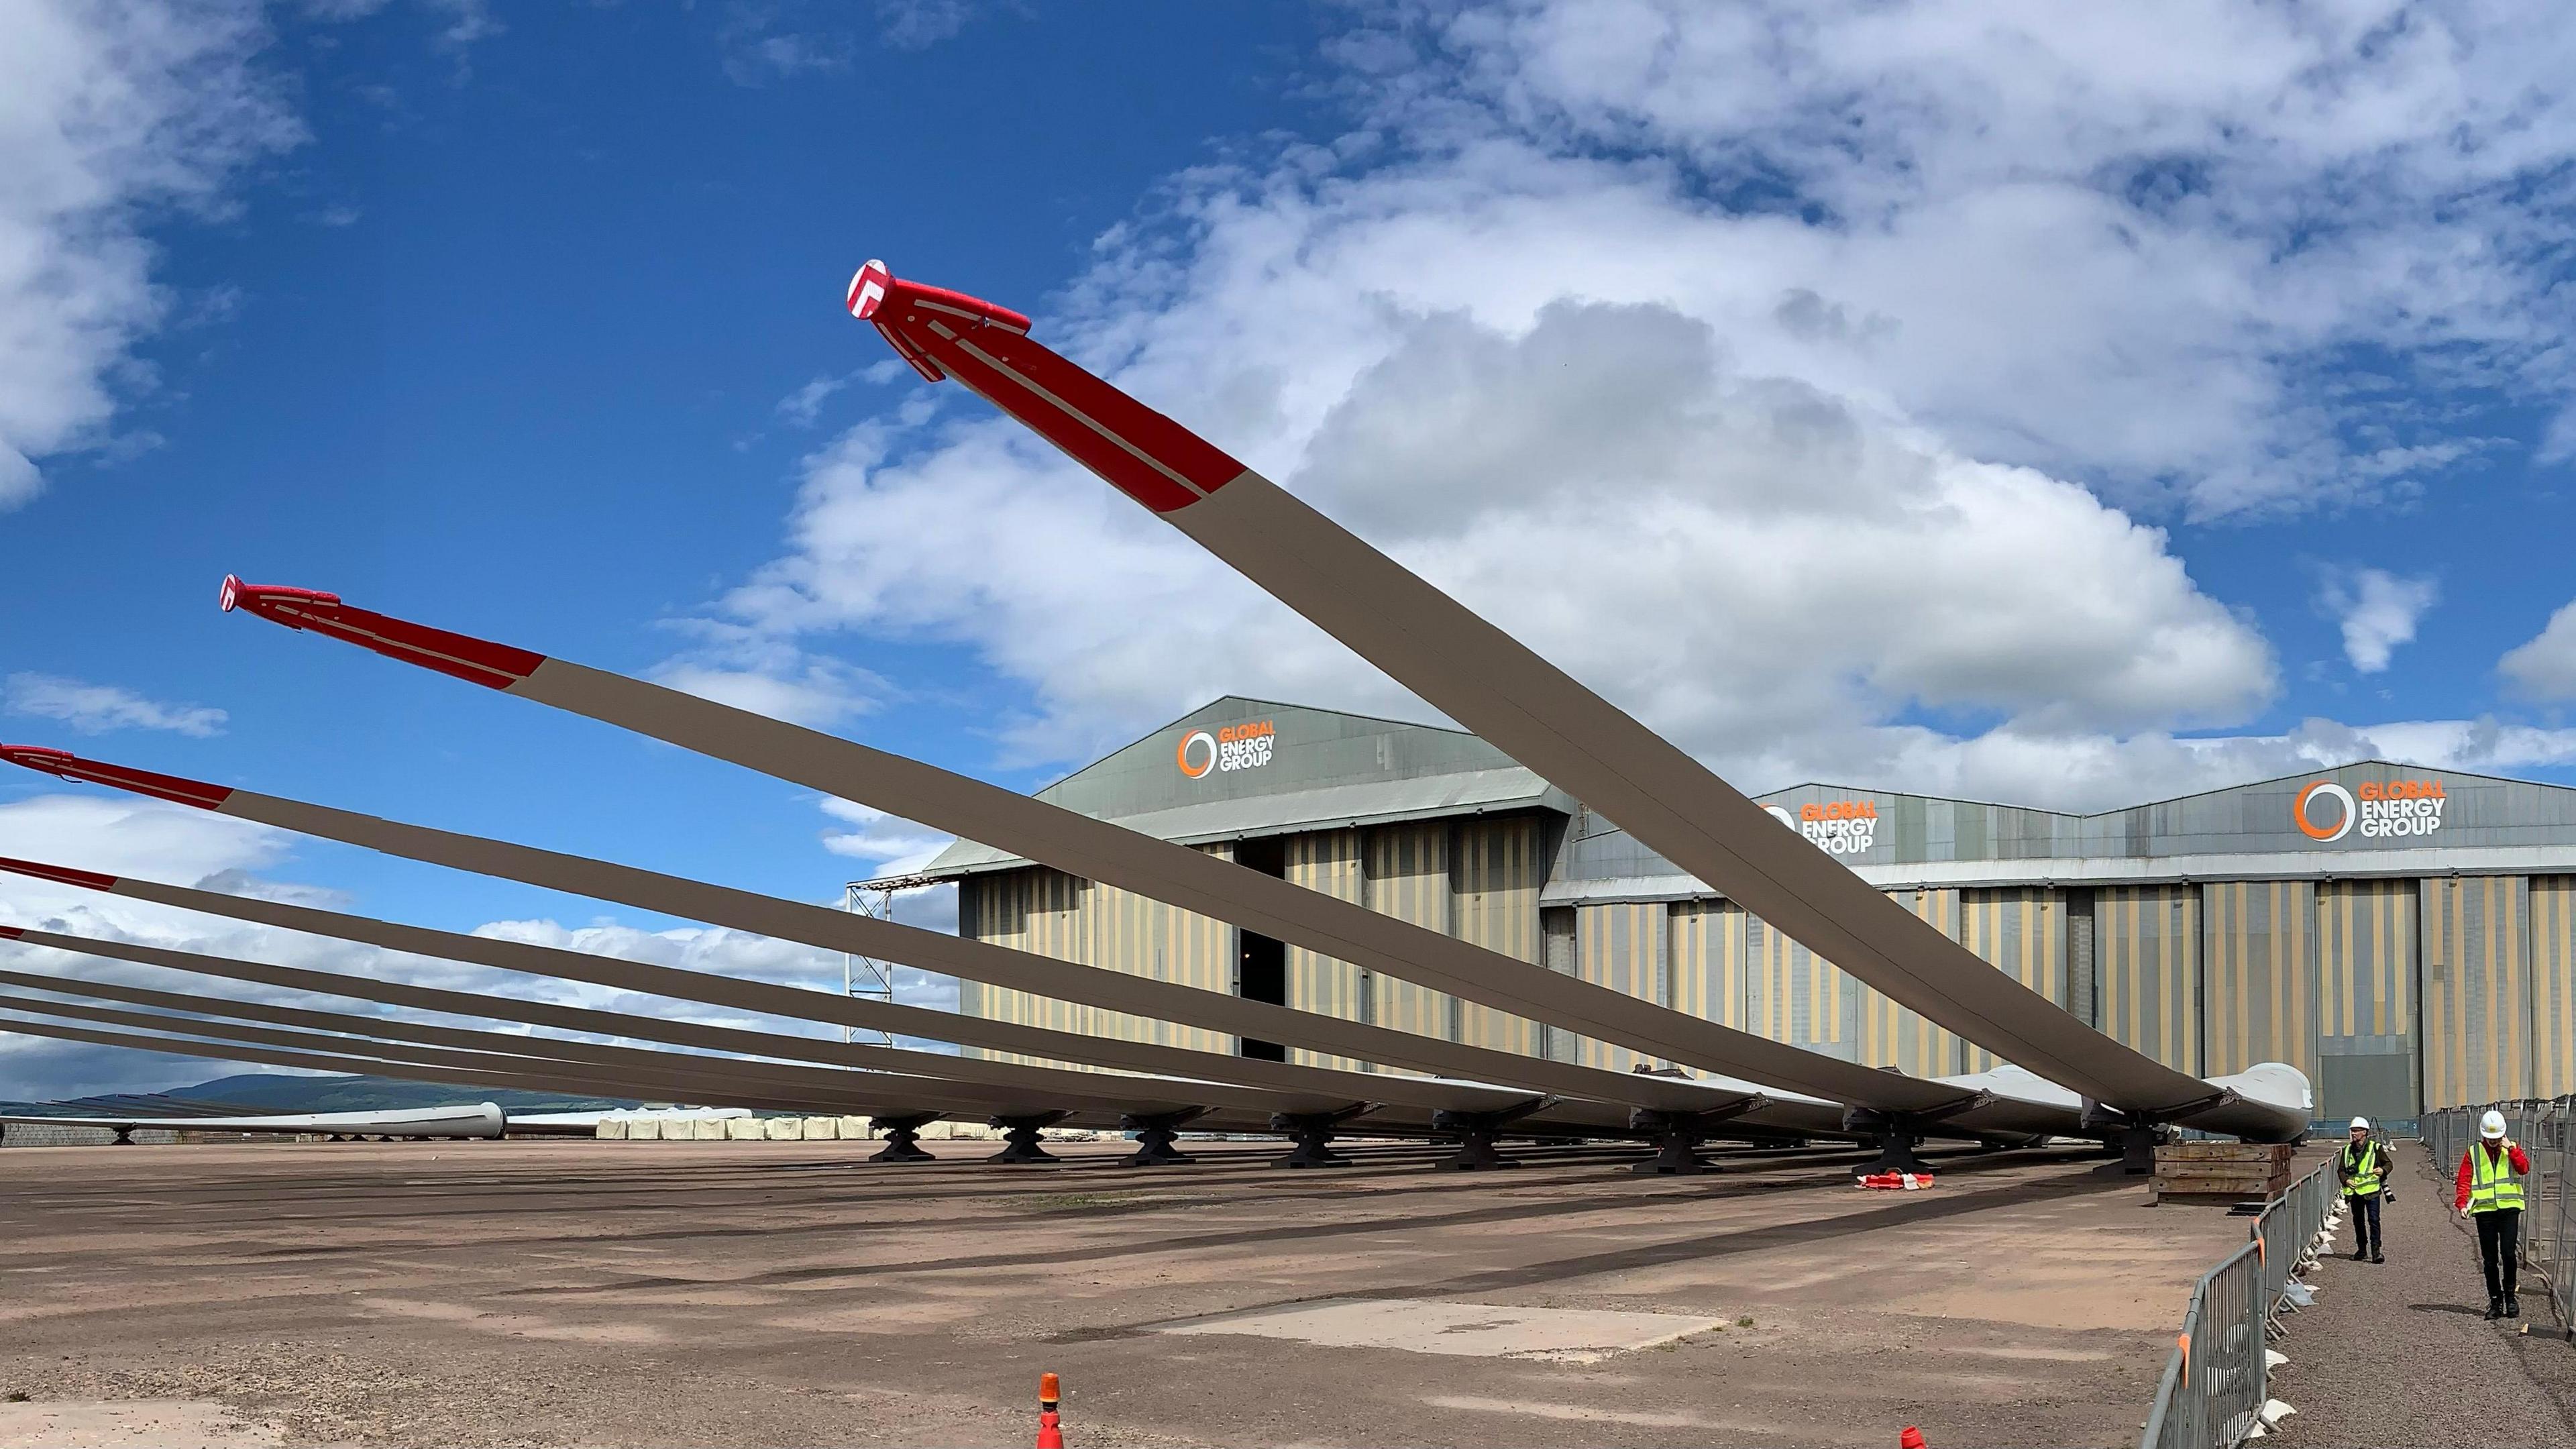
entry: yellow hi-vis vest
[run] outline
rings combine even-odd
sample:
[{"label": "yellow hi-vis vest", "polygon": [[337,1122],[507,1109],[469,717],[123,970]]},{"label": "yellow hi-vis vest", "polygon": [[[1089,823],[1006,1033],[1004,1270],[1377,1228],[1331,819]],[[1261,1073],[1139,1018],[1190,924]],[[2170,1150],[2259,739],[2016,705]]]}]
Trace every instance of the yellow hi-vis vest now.
[{"label": "yellow hi-vis vest", "polygon": [[2346,1156],[2353,1169],[2344,1190],[2351,1196],[2370,1196],[2380,1192],[2383,1168],[2376,1142],[2366,1140],[2356,1160],[2350,1147],[2346,1147]]},{"label": "yellow hi-vis vest", "polygon": [[2490,1152],[2484,1142],[2480,1142],[2469,1149],[2473,1168],[2470,1208],[2472,1214],[2525,1207],[2523,1186],[2512,1170],[2509,1150]]}]

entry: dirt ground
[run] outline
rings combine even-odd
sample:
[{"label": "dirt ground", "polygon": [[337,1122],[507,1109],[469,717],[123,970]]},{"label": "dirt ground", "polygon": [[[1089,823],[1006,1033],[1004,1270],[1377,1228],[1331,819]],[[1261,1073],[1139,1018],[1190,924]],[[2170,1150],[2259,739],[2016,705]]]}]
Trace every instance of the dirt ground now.
[{"label": "dirt ground", "polygon": [[2146,1206],[2143,1185],[2096,1160],[2036,1151],[1954,1159],[1924,1194],[1858,1191],[1840,1154],[1733,1155],[1718,1177],[1634,1178],[1627,1154],[1534,1150],[1516,1171],[1432,1174],[1419,1148],[1360,1149],[1361,1166],[1317,1173],[1271,1170],[1272,1146],[1193,1143],[1197,1165],[1142,1171],[1114,1166],[1104,1144],[1055,1167],[859,1166],[863,1144],[513,1142],[9,1149],[0,1152],[0,1395],[0,1445],[98,1443],[559,1445],[1029,1443],[1040,1371],[1062,1374],[1068,1444],[1892,1445],[1908,1423],[1940,1445],[2133,1443],[2192,1281],[2247,1231],[2218,1209]]}]

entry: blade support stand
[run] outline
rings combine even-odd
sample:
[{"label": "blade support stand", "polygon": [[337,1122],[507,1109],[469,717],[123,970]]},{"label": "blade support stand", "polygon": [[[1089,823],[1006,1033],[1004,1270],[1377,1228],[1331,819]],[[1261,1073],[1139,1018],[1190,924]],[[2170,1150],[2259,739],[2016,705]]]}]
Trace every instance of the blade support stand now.
[{"label": "blade support stand", "polygon": [[988,1125],[1003,1130],[1007,1147],[986,1161],[1006,1165],[1034,1165],[1057,1164],[1063,1160],[1044,1150],[1040,1134],[1042,1129],[1060,1122],[1073,1115],[1070,1111],[1058,1110],[1018,1116],[995,1116]]},{"label": "blade support stand", "polygon": [[1180,1128],[1206,1114],[1210,1109],[1202,1106],[1172,1112],[1149,1115],[1128,1114],[1121,1116],[1120,1129],[1135,1132],[1138,1145],[1134,1153],[1120,1160],[1122,1165],[1141,1167],[1186,1164],[1195,1160],[1177,1149],[1175,1142]]},{"label": "blade support stand", "polygon": [[918,1146],[920,1128],[940,1119],[942,1114],[929,1112],[899,1115],[879,1115],[873,1119],[873,1127],[883,1134],[887,1145],[867,1160],[879,1163],[923,1163],[937,1161],[932,1154]]},{"label": "blade support stand", "polygon": [[1470,1112],[1445,1109],[1434,1112],[1432,1123],[1435,1132],[1456,1137],[1459,1145],[1453,1154],[1433,1165],[1436,1170],[1483,1170],[1524,1165],[1502,1155],[1498,1149],[1500,1132],[1511,1124],[1555,1104],[1560,1099],[1553,1096],[1539,1096],[1500,1110]]},{"label": "blade support stand", "polygon": [[1293,1151],[1273,1161],[1273,1166],[1292,1169],[1353,1166],[1352,1159],[1332,1151],[1330,1141],[1340,1125],[1375,1109],[1377,1104],[1363,1102],[1324,1112],[1274,1114],[1271,1120],[1272,1129],[1287,1134],[1294,1144]]},{"label": "blade support stand", "polygon": [[1691,1175],[1721,1171],[1697,1151],[1718,1126],[1766,1104],[1767,1098],[1750,1094],[1727,1106],[1687,1113],[1634,1108],[1630,1115],[1630,1128],[1649,1135],[1658,1149],[1653,1157],[1633,1165],[1630,1171],[1642,1175]]},{"label": "blade support stand", "polygon": [[1923,1111],[1895,1113],[1855,1107],[1844,1111],[1843,1129],[1869,1137],[1878,1152],[1877,1158],[1853,1168],[1855,1176],[1883,1173],[1930,1173],[1931,1167],[1918,1154],[1928,1129],[1949,1118],[1991,1104],[1991,1093],[1980,1091]]}]

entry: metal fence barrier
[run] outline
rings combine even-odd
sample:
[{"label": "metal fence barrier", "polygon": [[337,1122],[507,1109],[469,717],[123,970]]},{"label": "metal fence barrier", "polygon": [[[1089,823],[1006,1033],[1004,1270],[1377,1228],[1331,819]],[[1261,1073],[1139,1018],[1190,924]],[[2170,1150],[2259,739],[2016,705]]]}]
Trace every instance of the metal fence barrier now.
[{"label": "metal fence barrier", "polygon": [[2521,1215],[2519,1256],[2525,1270],[2542,1278],[2556,1324],[2576,1327],[2576,1261],[2576,1204],[2564,1187],[2572,1134],[2576,1136],[2576,1096],[2543,1101],[2522,1100],[2429,1111],[2423,1115],[2420,1129],[2433,1169],[2447,1191],[2463,1154],[2478,1137],[2477,1122],[2486,1110],[2498,1110],[2506,1119],[2508,1137],[2525,1149],[2532,1169],[2525,1185],[2526,1207]]},{"label": "metal fence barrier", "polygon": [[2268,1202],[2249,1233],[2250,1241],[2201,1278],[2190,1295],[2180,1331],[2139,1442],[2142,1449],[2232,1449],[2249,1438],[2269,1397],[2266,1337],[2300,1263],[2333,1209],[2338,1187],[2330,1160]]}]

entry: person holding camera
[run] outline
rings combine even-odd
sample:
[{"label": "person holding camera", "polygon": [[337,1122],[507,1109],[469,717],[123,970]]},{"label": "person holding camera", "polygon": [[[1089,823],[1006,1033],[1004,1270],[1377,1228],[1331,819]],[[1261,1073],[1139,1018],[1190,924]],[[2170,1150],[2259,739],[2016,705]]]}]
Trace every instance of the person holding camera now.
[{"label": "person holding camera", "polygon": [[2349,1140],[2337,1157],[2337,1171],[2355,1236],[2354,1262],[2384,1263],[2381,1210],[2390,1174],[2390,1150],[2385,1142],[2375,1137],[2368,1119],[2358,1115],[2350,1121]]}]

